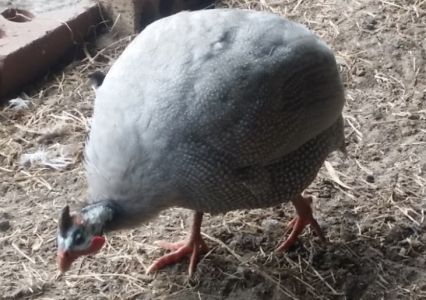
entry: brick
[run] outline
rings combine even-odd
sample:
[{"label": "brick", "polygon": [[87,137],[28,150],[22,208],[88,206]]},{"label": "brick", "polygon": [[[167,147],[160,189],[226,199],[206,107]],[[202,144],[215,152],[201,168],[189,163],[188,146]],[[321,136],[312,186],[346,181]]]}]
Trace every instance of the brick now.
[{"label": "brick", "polygon": [[[98,5],[95,1],[83,0],[71,6],[48,9],[44,12],[34,12],[24,9],[0,8],[0,102],[15,93],[26,84],[32,81],[47,71],[49,67],[55,64],[72,48],[81,43],[84,39],[101,21],[101,13]],[[27,0],[30,4],[32,0]]]}]

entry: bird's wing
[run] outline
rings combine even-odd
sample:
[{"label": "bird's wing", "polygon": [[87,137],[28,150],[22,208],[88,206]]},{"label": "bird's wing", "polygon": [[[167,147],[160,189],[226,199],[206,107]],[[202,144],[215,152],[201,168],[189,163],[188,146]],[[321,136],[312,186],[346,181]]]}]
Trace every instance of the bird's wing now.
[{"label": "bird's wing", "polygon": [[143,81],[145,98],[150,109],[149,114],[155,122],[150,125],[159,129],[157,137],[169,135],[176,140],[172,144],[196,141],[222,152],[233,159],[238,167],[269,163],[294,150],[332,125],[339,118],[344,102],[343,89],[334,56],[329,48],[304,27],[279,17],[264,13],[233,10],[219,10],[200,13],[184,13],[157,23],[142,34],[139,47],[155,45],[151,50],[150,61],[147,69],[140,68],[150,77]]}]

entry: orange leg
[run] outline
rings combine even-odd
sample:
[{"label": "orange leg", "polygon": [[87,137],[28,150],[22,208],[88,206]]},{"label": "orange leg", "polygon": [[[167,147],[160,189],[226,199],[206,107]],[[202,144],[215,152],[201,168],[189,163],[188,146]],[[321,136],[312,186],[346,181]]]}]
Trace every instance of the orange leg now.
[{"label": "orange leg", "polygon": [[166,266],[179,262],[184,259],[185,256],[191,255],[189,267],[189,275],[190,277],[194,274],[198,261],[200,253],[206,253],[208,250],[208,248],[201,236],[201,226],[203,213],[199,212],[195,212],[193,223],[190,236],[187,242],[183,242],[171,243],[163,241],[156,242],[157,245],[172,252],[159,258],[148,268],[147,273],[153,272],[158,270]]},{"label": "orange leg", "polygon": [[278,252],[283,252],[288,250],[295,242],[297,238],[306,226],[310,224],[313,229],[323,242],[325,238],[319,225],[312,215],[312,210],[311,206],[312,202],[312,197],[304,197],[301,195],[292,201],[298,215],[287,225],[291,230],[291,232],[287,239],[282,243],[279,246],[276,250]]}]

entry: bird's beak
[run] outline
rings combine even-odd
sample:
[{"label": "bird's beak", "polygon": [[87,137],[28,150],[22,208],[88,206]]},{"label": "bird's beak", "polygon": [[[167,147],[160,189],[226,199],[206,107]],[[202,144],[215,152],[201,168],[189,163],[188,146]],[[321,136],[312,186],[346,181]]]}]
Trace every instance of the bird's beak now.
[{"label": "bird's beak", "polygon": [[73,262],[78,256],[73,255],[68,251],[64,251],[58,250],[57,257],[57,259],[58,267],[61,273],[64,273],[69,270]]}]

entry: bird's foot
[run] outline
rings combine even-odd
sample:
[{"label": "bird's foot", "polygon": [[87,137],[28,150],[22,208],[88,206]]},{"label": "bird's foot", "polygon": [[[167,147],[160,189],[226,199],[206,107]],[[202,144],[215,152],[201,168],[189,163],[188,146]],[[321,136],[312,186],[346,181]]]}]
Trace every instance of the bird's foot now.
[{"label": "bird's foot", "polygon": [[190,260],[189,269],[189,275],[191,278],[195,271],[199,258],[200,254],[208,252],[208,248],[201,236],[199,238],[191,240],[184,242],[171,243],[163,241],[157,241],[155,244],[160,247],[172,251],[172,252],[163,256],[159,258],[148,268],[147,273],[153,272],[172,264],[179,262],[185,258],[186,256],[191,255]]},{"label": "bird's foot", "polygon": [[171,243],[163,241],[157,241],[156,245],[165,249],[172,251],[172,252],[163,256],[158,259],[148,268],[147,273],[153,272],[158,270],[166,266],[179,262],[185,258],[186,256],[190,255],[189,274],[190,278],[194,274],[199,258],[200,254],[208,252],[208,248],[201,236],[200,228],[202,220],[202,213],[196,212],[194,216],[194,222],[192,228],[191,234],[188,241],[184,242]]},{"label": "bird's foot", "polygon": [[326,240],[318,223],[314,218],[312,212],[311,203],[312,205],[312,197],[303,197],[302,195],[292,201],[296,209],[297,215],[293,220],[289,222],[288,227],[291,231],[291,232],[287,239],[282,243],[279,246],[276,250],[278,252],[283,252],[288,250],[295,242],[300,234],[307,225],[310,225],[323,242],[327,241]]}]

